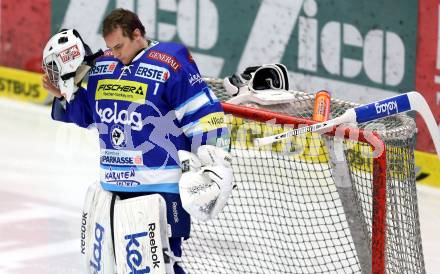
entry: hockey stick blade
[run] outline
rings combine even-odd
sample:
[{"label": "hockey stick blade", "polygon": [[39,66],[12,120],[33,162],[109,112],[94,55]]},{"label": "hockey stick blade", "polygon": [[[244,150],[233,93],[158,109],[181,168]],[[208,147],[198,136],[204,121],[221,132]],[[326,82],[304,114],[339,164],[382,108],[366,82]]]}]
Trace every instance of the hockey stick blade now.
[{"label": "hockey stick blade", "polygon": [[254,142],[255,146],[262,146],[295,136],[301,135],[308,132],[317,132],[345,123],[353,123],[351,122],[362,123],[367,122],[395,115],[401,113],[413,110],[418,112],[422,117],[426,124],[430,133],[436,149],[438,157],[440,158],[440,132],[433,115],[426,101],[421,94],[415,91],[407,92],[390,98],[348,109],[339,117],[320,123],[296,129],[279,134],[255,139]]}]

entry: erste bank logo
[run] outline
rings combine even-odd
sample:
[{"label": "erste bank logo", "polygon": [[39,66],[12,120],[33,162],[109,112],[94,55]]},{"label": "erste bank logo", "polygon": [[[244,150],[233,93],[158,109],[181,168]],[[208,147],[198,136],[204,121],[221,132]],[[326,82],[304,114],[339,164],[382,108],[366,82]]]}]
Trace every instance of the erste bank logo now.
[{"label": "erste bank logo", "polygon": [[153,65],[145,63],[141,63],[137,69],[136,72],[136,76],[162,83],[166,82],[169,78],[170,74],[169,70],[163,67]]},{"label": "erste bank logo", "polygon": [[100,61],[102,62],[98,62],[91,68],[90,72],[90,76],[98,75],[113,74],[117,65],[117,62],[115,61]]}]

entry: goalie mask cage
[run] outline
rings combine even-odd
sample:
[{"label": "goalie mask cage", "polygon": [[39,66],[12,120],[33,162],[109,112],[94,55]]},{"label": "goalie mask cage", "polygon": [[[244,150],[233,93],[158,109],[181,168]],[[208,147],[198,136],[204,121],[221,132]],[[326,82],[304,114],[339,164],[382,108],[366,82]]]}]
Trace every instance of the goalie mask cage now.
[{"label": "goalie mask cage", "polygon": [[[358,129],[352,128],[323,135],[310,133],[259,148],[253,147],[253,139],[278,133],[294,126],[311,124],[314,96],[295,91],[297,101],[262,108],[257,106],[236,106],[223,103],[231,136],[231,153],[233,157],[234,180],[237,186],[223,211],[216,219],[205,222],[193,221],[191,236],[183,245],[184,266],[188,273],[425,273],[422,249],[415,180],[414,152],[416,128],[414,121],[404,114],[361,125]],[[331,116],[336,117],[355,104],[331,99]],[[222,102],[228,98],[220,80],[214,79],[205,79]],[[379,157],[377,152],[379,147],[385,148]],[[376,128],[374,135],[365,127]]]}]

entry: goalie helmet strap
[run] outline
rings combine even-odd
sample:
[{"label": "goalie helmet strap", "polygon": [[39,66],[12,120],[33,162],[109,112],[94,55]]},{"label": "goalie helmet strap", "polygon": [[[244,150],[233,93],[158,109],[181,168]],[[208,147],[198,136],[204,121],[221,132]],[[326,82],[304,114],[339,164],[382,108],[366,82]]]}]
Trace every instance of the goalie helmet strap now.
[{"label": "goalie helmet strap", "polygon": [[75,76],[76,75],[76,71],[68,73],[67,73],[61,76],[61,79],[65,81]]},{"label": "goalie helmet strap", "polygon": [[101,48],[100,50],[93,54],[85,56],[84,59],[84,60],[89,66],[93,66],[94,64],[95,59],[96,59],[104,54],[104,53]]}]

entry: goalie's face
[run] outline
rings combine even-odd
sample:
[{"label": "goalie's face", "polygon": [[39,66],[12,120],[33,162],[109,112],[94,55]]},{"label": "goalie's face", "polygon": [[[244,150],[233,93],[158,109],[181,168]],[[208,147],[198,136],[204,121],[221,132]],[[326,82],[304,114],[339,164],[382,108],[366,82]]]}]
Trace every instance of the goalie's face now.
[{"label": "goalie's face", "polygon": [[145,40],[138,29],[134,29],[132,39],[124,34],[121,28],[117,27],[110,33],[106,36],[104,38],[106,45],[112,52],[114,56],[118,59],[125,65],[130,64],[133,59],[139,51],[145,47]]}]

